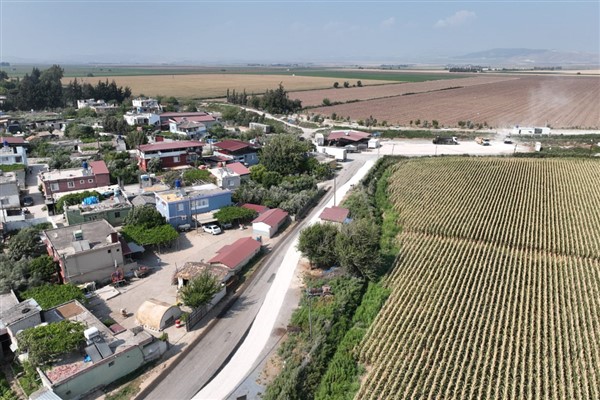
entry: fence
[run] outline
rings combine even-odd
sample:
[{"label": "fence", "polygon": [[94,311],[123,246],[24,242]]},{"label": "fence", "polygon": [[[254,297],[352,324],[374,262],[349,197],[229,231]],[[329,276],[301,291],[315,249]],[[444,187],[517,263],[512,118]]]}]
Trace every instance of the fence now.
[{"label": "fence", "polygon": [[196,324],[207,314],[210,309],[210,306],[206,305],[204,305],[193,310],[188,316],[185,327],[187,332],[191,331]]}]

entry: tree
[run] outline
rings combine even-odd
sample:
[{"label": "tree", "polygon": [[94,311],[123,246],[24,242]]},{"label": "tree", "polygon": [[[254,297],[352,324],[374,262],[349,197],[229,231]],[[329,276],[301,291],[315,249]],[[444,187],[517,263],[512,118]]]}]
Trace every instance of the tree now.
[{"label": "tree", "polygon": [[195,309],[209,303],[214,296],[221,290],[221,286],[217,278],[207,270],[206,270],[192,280],[180,290],[180,297],[185,305]]},{"label": "tree", "polygon": [[100,193],[96,191],[83,191],[85,192],[67,194],[61,197],[56,204],[56,212],[62,213],[65,207],[72,205],[76,205],[81,203],[85,198],[94,196],[100,199],[101,197]]},{"label": "tree", "polygon": [[363,86],[361,80],[358,80],[356,85],[359,87],[362,87]]},{"label": "tree", "polygon": [[52,282],[57,273],[58,264],[48,255],[42,255],[33,259],[29,264],[29,271],[33,280],[40,282]]},{"label": "tree", "polygon": [[162,169],[162,162],[160,158],[156,157],[157,158],[153,158],[148,161],[146,166],[146,170],[151,173],[156,173],[161,171]]},{"label": "tree", "polygon": [[204,170],[198,169],[188,169],[183,172],[182,178],[185,185],[192,185],[201,182],[207,183],[214,182],[215,178],[210,172],[209,170],[205,169]]},{"label": "tree", "polygon": [[335,88],[339,88],[339,82],[334,82],[333,87]]},{"label": "tree", "polygon": [[61,285],[44,285],[28,289],[20,294],[20,298],[31,298],[35,299],[42,309],[46,310],[56,306],[76,299],[82,303],[86,303],[87,299],[81,289],[72,284],[65,284]]},{"label": "tree", "polygon": [[[131,149],[137,149],[138,146],[148,143],[148,139],[146,133],[142,131],[133,130],[135,131],[128,132],[125,140],[130,150]],[[118,131],[118,133],[122,133],[124,131]],[[159,158],[155,158],[159,160]]]},{"label": "tree", "polygon": [[344,81],[343,86],[344,84],[344,88],[349,88],[350,86],[349,82],[348,81]]},{"label": "tree", "polygon": [[29,328],[17,334],[20,352],[24,353],[28,352],[28,361],[35,366],[41,366],[64,354],[81,350],[85,343],[85,339],[83,333],[86,327],[82,322],[73,322],[69,320],[62,320],[48,325]]},{"label": "tree", "polygon": [[277,172],[283,175],[299,174],[305,171],[307,167],[306,162],[308,157],[307,153],[311,150],[311,145],[309,142],[300,140],[297,136],[289,134],[280,134],[269,140],[264,146],[260,155],[260,163],[265,166],[267,170]]},{"label": "tree", "polygon": [[322,102],[323,105],[326,106],[330,106],[331,104],[331,102],[329,98],[324,98]]},{"label": "tree", "polygon": [[148,205],[136,207],[127,214],[124,221],[125,225],[131,225],[140,226],[148,229],[160,226],[166,224],[165,218],[157,211],[155,207]]},{"label": "tree", "polygon": [[17,261],[11,260],[6,254],[0,254],[0,292],[3,293],[10,291],[11,289],[16,290],[25,289],[29,284],[29,263],[28,259],[22,258]]},{"label": "tree", "polygon": [[38,230],[34,228],[23,228],[15,236],[10,239],[8,247],[8,254],[11,259],[17,261],[24,257],[35,257],[41,255],[43,252],[43,245],[42,245]]},{"label": "tree", "polygon": [[232,223],[238,221],[247,221],[255,218],[257,214],[256,211],[247,208],[234,206],[227,206],[222,208],[216,212],[212,215],[221,223]]},{"label": "tree", "polygon": [[339,232],[338,227],[330,223],[326,223],[320,224],[316,223],[302,230],[300,234],[297,248],[302,253],[304,257],[308,258],[311,264],[319,268],[327,268],[337,264],[336,242],[336,238]]},{"label": "tree", "polygon": [[336,251],[340,266],[350,274],[369,280],[375,280],[380,272],[381,260],[379,251],[380,227],[374,223],[372,219],[365,218],[352,221],[351,223],[343,225],[341,230],[336,239]]}]

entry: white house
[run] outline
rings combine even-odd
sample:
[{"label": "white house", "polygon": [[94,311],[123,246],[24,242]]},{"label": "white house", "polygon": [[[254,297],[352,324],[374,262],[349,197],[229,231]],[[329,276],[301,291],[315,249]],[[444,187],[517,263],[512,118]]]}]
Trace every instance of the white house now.
[{"label": "white house", "polygon": [[241,183],[241,179],[240,175],[236,173],[232,170],[226,166],[222,167],[214,168],[209,170],[212,175],[216,177],[217,184],[220,188],[234,190],[239,187]]},{"label": "white house", "polygon": [[141,125],[155,125],[155,126],[160,124],[160,115],[152,113],[147,113],[127,112],[123,117],[128,125],[132,126]]},{"label": "white house", "polygon": [[205,124],[201,122],[184,119],[179,121],[171,120],[169,123],[169,128],[170,132],[178,134],[184,136],[188,139],[199,139],[205,136],[207,129]]},{"label": "white house", "polygon": [[149,98],[142,98],[140,97],[132,100],[132,105],[138,113],[151,112],[158,112],[162,111],[162,107],[159,103],[157,99]]}]

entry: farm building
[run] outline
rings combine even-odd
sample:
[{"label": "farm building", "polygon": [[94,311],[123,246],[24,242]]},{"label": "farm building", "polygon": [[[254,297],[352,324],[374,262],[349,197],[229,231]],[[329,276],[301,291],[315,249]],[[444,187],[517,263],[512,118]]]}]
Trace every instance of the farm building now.
[{"label": "farm building", "polygon": [[349,209],[341,207],[334,206],[332,207],[328,207],[323,210],[319,217],[321,221],[339,223],[347,223],[348,221]]},{"label": "farm building", "polygon": [[248,203],[245,203],[240,206],[255,211],[259,214],[261,214],[270,209],[266,206]]},{"label": "farm building", "polygon": [[288,217],[288,213],[278,208],[274,208],[264,212],[258,217],[252,221],[253,233],[258,235],[265,236],[269,238],[275,235],[278,231],[287,221]]},{"label": "farm building", "polygon": [[328,135],[327,140],[330,144],[334,144],[338,146],[344,146],[350,144],[356,145],[360,143],[367,143],[372,134],[353,130],[339,130],[337,131],[333,131]]},{"label": "farm building", "polygon": [[251,260],[255,256],[261,251],[261,242],[249,237],[239,239],[233,243],[225,246],[218,250],[216,255],[207,262],[211,264],[223,265],[237,272]]},{"label": "farm building", "polygon": [[552,130],[548,127],[524,127],[516,126],[511,130],[511,134],[514,135],[550,135],[551,131]]},{"label": "farm building", "polygon": [[175,319],[181,315],[181,310],[177,307],[161,301],[152,298],[143,302],[136,313],[136,319],[139,324],[140,325],[150,330],[161,331],[175,322]]}]

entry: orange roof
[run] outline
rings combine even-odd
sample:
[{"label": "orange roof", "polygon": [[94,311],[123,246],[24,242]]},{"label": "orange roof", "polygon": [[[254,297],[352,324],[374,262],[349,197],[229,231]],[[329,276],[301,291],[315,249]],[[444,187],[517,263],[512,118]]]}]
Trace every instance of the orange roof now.
[{"label": "orange roof", "polygon": [[93,171],[94,175],[101,174],[109,174],[109,171],[104,161],[100,160],[101,161],[91,161],[90,160],[89,165],[92,169],[92,173]]},{"label": "orange roof", "polygon": [[265,206],[261,205],[254,204],[248,203],[246,203],[241,206],[242,207],[255,211],[259,214],[260,214],[268,210],[269,208]]},{"label": "orange roof", "polygon": [[233,162],[235,163],[230,163],[225,166],[230,169],[235,173],[236,173],[241,176],[250,174],[250,170],[241,163],[239,162]]}]

